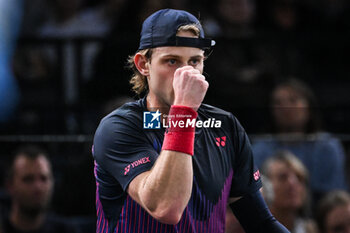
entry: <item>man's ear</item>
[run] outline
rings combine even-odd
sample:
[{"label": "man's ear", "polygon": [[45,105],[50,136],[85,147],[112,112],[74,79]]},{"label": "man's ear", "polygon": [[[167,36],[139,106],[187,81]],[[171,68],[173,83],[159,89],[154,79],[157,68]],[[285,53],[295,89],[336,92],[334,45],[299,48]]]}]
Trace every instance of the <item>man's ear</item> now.
[{"label": "man's ear", "polygon": [[149,74],[149,59],[146,58],[146,56],[139,53],[137,53],[134,58],[134,62],[136,67],[140,73],[144,76],[148,76]]}]

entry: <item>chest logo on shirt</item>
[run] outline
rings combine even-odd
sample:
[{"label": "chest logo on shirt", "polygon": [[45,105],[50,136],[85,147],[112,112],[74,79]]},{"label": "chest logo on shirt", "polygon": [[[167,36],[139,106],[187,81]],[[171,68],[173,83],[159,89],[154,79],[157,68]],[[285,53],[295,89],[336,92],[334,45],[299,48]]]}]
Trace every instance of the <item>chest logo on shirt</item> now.
[{"label": "chest logo on shirt", "polygon": [[222,136],[224,137],[218,137],[214,138],[216,139],[216,145],[219,147],[225,147],[226,143],[226,136]]},{"label": "chest logo on shirt", "polygon": [[124,168],[124,175],[127,175],[129,173],[131,168],[134,168],[140,165],[145,164],[151,162],[150,159],[150,157],[146,157],[142,158],[131,163]]}]

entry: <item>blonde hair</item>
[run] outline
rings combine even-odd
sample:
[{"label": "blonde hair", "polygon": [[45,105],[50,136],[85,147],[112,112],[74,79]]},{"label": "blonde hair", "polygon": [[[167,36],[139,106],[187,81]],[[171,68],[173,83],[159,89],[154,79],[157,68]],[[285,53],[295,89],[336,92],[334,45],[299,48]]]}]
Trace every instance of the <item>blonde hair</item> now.
[{"label": "blonde hair", "polygon": [[[136,53],[135,54],[128,57],[127,63],[127,67],[133,71],[133,74],[129,82],[132,86],[132,90],[138,95],[140,95],[147,91],[148,89],[147,77],[141,74],[138,70],[135,65],[134,60],[136,54],[140,54],[144,56],[151,61],[152,54],[153,52],[153,48],[149,48],[147,49],[141,50]],[[199,37],[200,33],[200,27],[196,24],[190,24],[188,25],[184,25],[179,27],[177,31],[177,33],[181,31],[187,31],[192,33],[196,36]]]},{"label": "blonde hair", "polygon": [[282,162],[292,169],[300,180],[302,182],[306,185],[308,185],[309,181],[309,176],[307,168],[304,165],[299,158],[298,158],[292,153],[286,150],[279,150],[271,157],[266,160],[263,165],[261,170],[263,174],[267,176],[269,178],[271,178],[270,169],[271,164],[277,161]]}]

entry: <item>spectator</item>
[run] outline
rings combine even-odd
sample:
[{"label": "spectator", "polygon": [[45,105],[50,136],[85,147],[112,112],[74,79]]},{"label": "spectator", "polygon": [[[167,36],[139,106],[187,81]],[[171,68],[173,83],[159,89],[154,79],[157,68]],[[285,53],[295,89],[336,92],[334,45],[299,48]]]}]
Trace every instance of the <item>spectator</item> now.
[{"label": "spectator", "polygon": [[325,196],[319,203],[319,208],[317,214],[317,222],[319,229],[319,233],[350,233],[350,196],[348,192],[342,191],[333,191]]},{"label": "spectator", "polygon": [[344,169],[345,159],[344,150],[341,142],[330,134],[321,131],[319,116],[317,110],[315,97],[311,90],[304,84],[300,81],[291,79],[279,84],[272,92],[271,102],[272,124],[270,130],[274,135],[270,139],[256,140],[253,144],[253,148],[256,164],[260,167],[265,160],[274,154],[278,150],[284,149],[290,151],[298,157],[308,169],[310,176],[310,183],[314,201],[316,202],[324,193],[334,189],[346,189]]},{"label": "spectator", "polygon": [[310,215],[310,200],[308,192],[308,174],[307,170],[300,160],[288,151],[280,151],[266,161],[263,167],[262,172],[271,183],[273,192],[273,197],[267,202],[274,216],[293,233],[311,233],[316,232],[316,226],[313,221],[308,218]]},{"label": "spectator", "polygon": [[21,148],[14,154],[12,163],[10,165],[6,184],[12,203],[9,211],[8,216],[4,216],[4,232],[9,233],[23,233],[27,232],[34,233],[53,233],[76,232],[76,230],[65,221],[48,213],[49,206],[52,195],[54,183],[54,179],[52,175],[51,164],[45,152],[34,146],[28,146]]}]

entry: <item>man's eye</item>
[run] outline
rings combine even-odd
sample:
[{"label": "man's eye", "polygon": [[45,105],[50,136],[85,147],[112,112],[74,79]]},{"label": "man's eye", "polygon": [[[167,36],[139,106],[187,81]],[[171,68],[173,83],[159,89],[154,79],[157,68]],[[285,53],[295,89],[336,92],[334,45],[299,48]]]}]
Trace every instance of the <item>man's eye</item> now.
[{"label": "man's eye", "polygon": [[200,62],[199,59],[193,59],[190,61],[192,65],[196,65]]},{"label": "man's eye", "polygon": [[168,63],[171,65],[175,65],[176,64],[176,60],[174,59],[168,59]]}]

